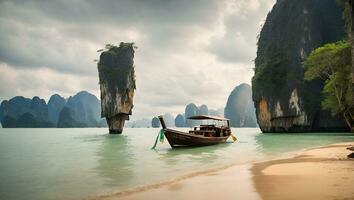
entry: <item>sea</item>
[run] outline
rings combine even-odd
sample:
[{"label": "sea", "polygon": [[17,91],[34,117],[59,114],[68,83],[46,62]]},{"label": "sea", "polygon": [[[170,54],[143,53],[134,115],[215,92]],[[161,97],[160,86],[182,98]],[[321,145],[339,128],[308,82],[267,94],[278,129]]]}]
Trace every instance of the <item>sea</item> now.
[{"label": "sea", "polygon": [[[126,128],[122,135],[109,135],[107,128],[75,128],[71,129],[43,128],[12,129],[0,128],[0,199],[13,200],[21,200],[84,199],[104,194],[122,191],[127,189],[170,180],[175,177],[210,169],[231,165],[238,165],[250,163],[282,156],[306,149],[341,142],[354,142],[354,135],[350,133],[311,133],[289,134],[262,134],[259,128],[241,128],[231,129],[238,139],[235,143],[230,139],[227,143],[213,146],[193,148],[172,149],[166,139],[163,144],[159,142],[155,150],[151,149],[160,129],[148,128]],[[179,129],[184,131],[189,129]]]}]

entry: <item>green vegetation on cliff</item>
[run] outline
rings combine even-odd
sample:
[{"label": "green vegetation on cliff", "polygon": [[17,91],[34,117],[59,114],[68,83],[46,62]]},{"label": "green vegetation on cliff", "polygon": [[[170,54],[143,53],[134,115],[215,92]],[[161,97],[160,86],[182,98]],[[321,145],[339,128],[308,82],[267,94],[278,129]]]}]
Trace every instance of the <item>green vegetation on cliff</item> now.
[{"label": "green vegetation on cliff", "polygon": [[17,118],[17,119],[10,116],[5,116],[2,122],[2,123],[3,128],[52,128],[56,126],[52,123],[53,122],[41,120],[37,118],[32,114],[28,112],[27,112]]},{"label": "green vegetation on cliff", "polygon": [[342,16],[343,8],[337,5],[335,0],[278,0],[269,14],[261,31],[258,43],[257,56],[255,60],[255,74],[252,80],[252,97],[255,104],[258,124],[263,132],[337,132],[349,130],[345,124],[344,120],[331,116],[330,112],[321,109],[321,102],[325,94],[321,92],[325,83],[324,80],[316,79],[309,81],[304,81],[304,70],[302,64],[313,50],[328,43],[332,43],[341,40],[345,38],[345,24]]},{"label": "green vegetation on cliff", "polygon": [[71,109],[67,107],[64,107],[61,111],[59,116],[58,123],[57,127],[60,128],[79,128],[86,127],[85,123],[79,122],[73,118],[73,113]]},{"label": "green vegetation on cliff", "polygon": [[109,83],[115,85],[117,82],[119,87],[118,88],[120,94],[126,91],[124,89],[127,84],[129,73],[134,86],[135,88],[135,79],[136,81],[135,72],[135,66],[131,63],[129,59],[132,55],[126,55],[131,53],[131,49],[138,48],[132,43],[125,43],[121,42],[119,46],[116,46],[108,43],[105,47],[106,51],[102,53],[100,61],[98,64],[98,70],[100,73],[100,84],[106,81]]},{"label": "green vegetation on cliff", "polygon": [[104,51],[100,54],[100,58],[98,64],[99,79],[101,98],[101,116],[106,118],[109,127],[110,133],[122,133],[125,121],[125,120],[129,120],[129,117],[132,113],[133,105],[134,91],[136,88],[136,81],[134,63],[134,54],[137,47],[132,43],[127,43],[122,42],[117,46],[108,44],[105,49],[99,50],[100,51]]},{"label": "green vegetation on cliff", "polygon": [[319,78],[326,82],[322,91],[325,95],[321,103],[322,109],[330,110],[333,116],[339,114],[343,116],[347,125],[354,131],[354,88],[352,83],[351,85],[351,45],[347,42],[339,42],[335,43],[330,43],[318,48],[311,53],[304,63],[305,71],[305,80],[310,81]]}]

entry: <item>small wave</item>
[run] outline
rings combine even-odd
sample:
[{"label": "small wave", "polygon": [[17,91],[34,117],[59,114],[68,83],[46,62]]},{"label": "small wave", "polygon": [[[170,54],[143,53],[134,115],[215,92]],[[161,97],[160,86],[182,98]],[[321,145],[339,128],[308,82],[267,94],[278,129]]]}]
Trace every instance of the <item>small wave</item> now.
[{"label": "small wave", "polygon": [[152,184],[140,186],[135,187],[122,190],[122,191],[115,192],[108,194],[104,194],[96,197],[86,198],[89,200],[100,200],[110,198],[117,198],[126,196],[146,191],[153,189],[157,189],[165,186],[172,185],[178,182],[198,176],[203,175],[205,175],[217,172],[223,170],[227,169],[236,165],[238,164],[232,163],[234,164],[230,164],[210,169],[194,172],[179,176],[166,181],[164,181]]}]

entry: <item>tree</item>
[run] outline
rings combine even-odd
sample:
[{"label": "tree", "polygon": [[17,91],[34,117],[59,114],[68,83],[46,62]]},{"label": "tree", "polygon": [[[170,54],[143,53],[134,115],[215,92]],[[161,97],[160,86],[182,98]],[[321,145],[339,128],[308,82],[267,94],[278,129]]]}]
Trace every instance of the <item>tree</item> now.
[{"label": "tree", "polygon": [[319,78],[325,81],[325,84],[323,90],[324,97],[321,103],[322,109],[330,110],[333,115],[341,114],[349,128],[354,132],[354,89],[353,84],[350,84],[351,80],[351,44],[344,41],[339,41],[341,42],[327,44],[314,50],[304,62],[305,72],[305,81],[313,80]]}]

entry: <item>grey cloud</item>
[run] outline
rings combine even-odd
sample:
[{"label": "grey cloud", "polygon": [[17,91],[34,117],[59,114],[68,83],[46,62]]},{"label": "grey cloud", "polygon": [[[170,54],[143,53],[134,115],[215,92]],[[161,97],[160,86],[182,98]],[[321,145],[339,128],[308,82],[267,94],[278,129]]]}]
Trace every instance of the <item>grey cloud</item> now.
[{"label": "grey cloud", "polygon": [[192,1],[186,0],[148,0],[150,1],[142,0],[120,0],[122,1],[112,0],[97,1],[95,0],[85,1],[81,0],[77,1],[44,1],[35,3],[31,2],[32,6],[37,8],[47,16],[59,20],[67,22],[69,21],[83,23],[81,22],[90,23],[115,23],[121,25],[139,24],[149,23],[167,25],[171,23],[179,27],[181,24],[198,23],[207,23],[207,20],[213,17],[209,13],[217,12],[220,2],[215,0],[196,0]]},{"label": "grey cloud", "polygon": [[134,24],[139,26],[142,25],[159,24],[163,26],[172,24],[175,26],[181,26],[185,24],[207,24],[214,19],[220,10],[223,1],[211,0],[196,0],[192,1],[186,0],[123,0],[105,0],[101,1],[91,0],[81,0],[69,1],[65,0],[47,1],[18,1],[2,1],[1,6],[2,16],[9,17],[19,20],[29,22],[33,20],[42,22],[50,19],[59,22],[85,24],[93,23],[95,24],[125,26]]},{"label": "grey cloud", "polygon": [[[235,13],[225,16],[224,20],[225,32],[224,36],[220,38],[217,37],[213,38],[211,43],[209,47],[209,51],[214,54],[215,54],[218,59],[223,62],[231,62],[248,63],[253,61],[256,55],[256,50],[257,36],[261,28],[262,20],[265,20],[265,15],[269,10],[271,5],[273,5],[274,0],[254,0],[249,2],[245,1],[238,4]],[[258,4],[258,8],[253,9],[249,9],[249,3],[253,3],[251,2],[255,2]]]},{"label": "grey cloud", "polygon": [[[223,107],[231,89],[241,82],[249,82],[251,75],[249,68],[253,68],[251,61],[255,55],[258,23],[267,11],[262,8],[257,11],[236,13],[225,13],[225,2],[234,0],[130,0],[121,1],[109,0],[105,1],[83,0],[68,1],[63,0],[49,1],[13,0],[15,1],[0,1],[0,68],[1,72],[0,83],[13,85],[14,91],[0,85],[0,99],[18,95],[47,97],[52,93],[58,93],[66,96],[71,95],[80,90],[86,90],[99,94],[96,63],[92,61],[100,55],[95,51],[101,48],[107,43],[118,43],[122,41],[135,41],[138,47],[135,59],[137,78],[137,88],[135,100],[134,117],[149,117],[158,111],[176,113],[183,112],[184,106],[189,103],[206,104],[210,107]],[[221,38],[217,29],[222,22],[225,27],[225,35]],[[247,4],[247,0],[235,0]],[[1,67],[1,63],[6,63],[6,67]],[[270,0],[258,0],[262,3]]]},{"label": "grey cloud", "polygon": [[46,67],[63,72],[92,75],[96,73],[92,60],[96,57],[95,50],[107,43],[112,43],[126,40],[127,31],[131,29],[144,36],[140,44],[144,45],[144,49],[151,51],[156,50],[171,50],[179,45],[187,45],[188,39],[198,34],[189,27],[207,27],[218,13],[220,8],[220,1],[166,1],[162,0],[146,1],[60,1],[1,1],[0,6],[0,61],[5,62],[13,66],[24,67]]}]

